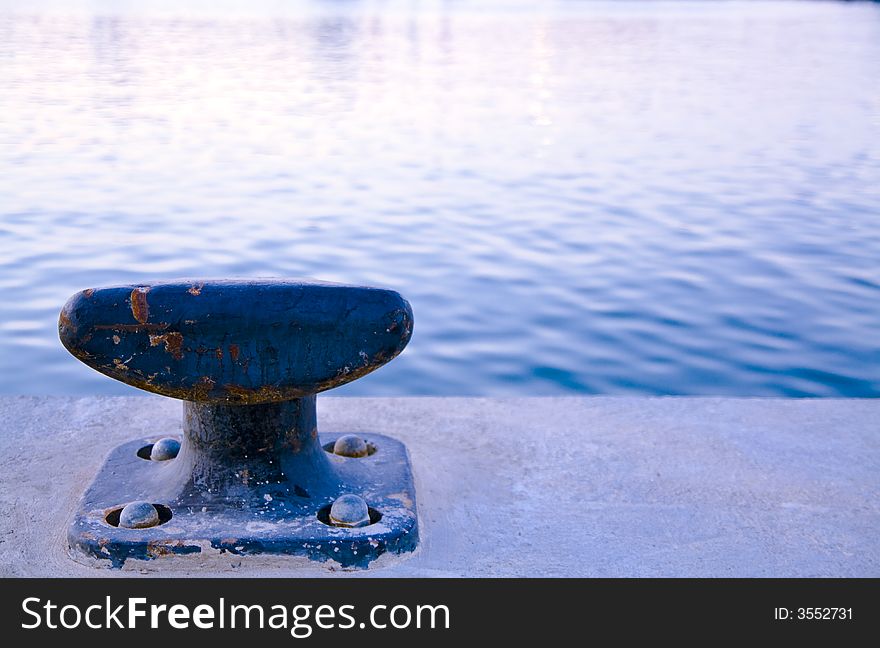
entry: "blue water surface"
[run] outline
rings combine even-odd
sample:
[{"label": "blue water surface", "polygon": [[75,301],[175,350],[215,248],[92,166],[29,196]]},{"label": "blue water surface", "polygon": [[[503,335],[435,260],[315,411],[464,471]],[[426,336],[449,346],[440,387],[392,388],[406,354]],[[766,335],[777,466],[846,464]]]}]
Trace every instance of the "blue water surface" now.
[{"label": "blue water surface", "polygon": [[776,396],[880,396],[880,5],[873,3],[793,2],[336,1],[0,2],[0,394],[132,394],[136,391],[93,372],[66,354],[57,341],[56,314],[71,292],[93,286],[174,277],[304,276],[397,288],[410,299],[416,315],[415,337],[400,359],[338,392],[363,395],[710,394]]}]

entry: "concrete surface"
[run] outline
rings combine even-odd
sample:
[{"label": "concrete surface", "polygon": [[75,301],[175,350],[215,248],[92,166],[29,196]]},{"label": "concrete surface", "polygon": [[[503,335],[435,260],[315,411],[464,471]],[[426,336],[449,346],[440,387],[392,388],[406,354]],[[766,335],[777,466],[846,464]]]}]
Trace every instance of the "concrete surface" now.
[{"label": "concrete surface", "polygon": [[129,576],[133,575],[356,576],[880,576],[880,400],[809,400],[609,397],[517,399],[431,398],[366,399],[318,397],[319,426],[322,431],[373,431],[395,436],[408,444],[415,470],[422,541],[418,551],[403,558],[383,557],[368,570],[348,572],[290,558],[199,556],[128,562],[122,572],[77,563],[67,555],[64,537],[76,502],[112,446],[133,438],[180,431],[181,403],[158,397],[104,398],[1,397],[0,402],[0,574],[7,576]]}]

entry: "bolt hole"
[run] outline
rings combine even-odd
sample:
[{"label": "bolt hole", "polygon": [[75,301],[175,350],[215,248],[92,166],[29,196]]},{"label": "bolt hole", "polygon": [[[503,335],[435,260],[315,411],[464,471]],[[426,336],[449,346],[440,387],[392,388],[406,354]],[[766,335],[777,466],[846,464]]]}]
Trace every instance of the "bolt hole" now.
[{"label": "bolt hole", "polygon": [[136,453],[139,458],[146,460],[157,462],[162,462],[170,460],[176,457],[180,450],[180,441],[174,437],[165,437],[153,443],[143,446]]},{"label": "bolt hole", "polygon": [[[378,447],[374,444],[370,442],[365,440],[365,443],[367,447],[367,456],[370,456],[374,454],[378,451]],[[335,442],[325,443],[322,447],[325,451],[336,456],[341,456],[339,455],[335,455],[334,448]],[[356,457],[345,457],[348,458],[358,458]],[[146,457],[149,458],[149,455]]]},{"label": "bolt hole", "polygon": [[[173,515],[171,510],[169,507],[159,504],[153,504],[157,511],[159,519],[159,524],[156,526],[160,526],[171,520]],[[119,527],[119,521],[121,512],[124,506],[120,506],[109,511],[105,516],[105,522],[114,527]],[[329,507],[328,509],[328,521],[329,519]],[[146,457],[149,458],[149,453]],[[371,514],[371,521],[372,519],[372,512]],[[140,455],[140,450],[138,454]]]},{"label": "bolt hole", "polygon": [[[342,527],[337,527],[330,522],[330,515],[331,505],[326,505],[317,511],[317,517],[323,524],[337,528],[344,528]],[[371,525],[379,522],[382,518],[382,514],[377,510],[371,507],[368,507],[368,511]]]}]

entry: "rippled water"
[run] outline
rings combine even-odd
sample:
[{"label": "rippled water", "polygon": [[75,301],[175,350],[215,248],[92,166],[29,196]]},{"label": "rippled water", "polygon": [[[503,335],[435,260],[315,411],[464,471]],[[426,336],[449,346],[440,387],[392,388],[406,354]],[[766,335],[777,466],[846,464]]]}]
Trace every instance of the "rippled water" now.
[{"label": "rippled water", "polygon": [[69,358],[56,339],[56,314],[68,295],[80,288],[146,279],[194,276],[304,276],[397,288],[411,300],[416,316],[415,335],[405,354],[384,369],[341,390],[350,394],[567,394],[586,393],[880,396],[880,4],[809,2],[590,3],[582,2],[266,2],[14,3],[0,2],[0,393],[54,394],[136,393]]}]

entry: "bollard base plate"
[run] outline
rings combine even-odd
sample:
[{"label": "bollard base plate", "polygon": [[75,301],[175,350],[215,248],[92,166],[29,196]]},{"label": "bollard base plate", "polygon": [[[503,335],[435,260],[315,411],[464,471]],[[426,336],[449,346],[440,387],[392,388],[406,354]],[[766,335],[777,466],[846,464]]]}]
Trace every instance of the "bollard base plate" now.
[{"label": "bollard base plate", "polygon": [[[311,494],[291,484],[248,484],[245,496],[205,493],[173,497],[161,496],[161,470],[172,470],[175,459],[161,463],[144,458],[144,449],[160,437],[135,440],[114,448],[83,497],[68,531],[68,543],[73,551],[98,560],[95,564],[119,568],[129,560],[150,560],[171,555],[204,554],[211,551],[236,555],[265,554],[304,556],[317,561],[332,561],[345,568],[364,568],[382,554],[411,552],[419,541],[413,477],[405,446],[392,438],[376,434],[360,434],[377,452],[363,458],[347,458],[327,453],[337,479],[331,491]],[[358,528],[341,528],[328,525],[329,508],[336,496],[352,492],[364,498],[370,506],[371,524]],[[116,526],[122,506],[131,501],[149,501],[159,510],[160,524],[151,528],[131,529]],[[320,442],[326,451],[342,433],[320,434]]]}]

